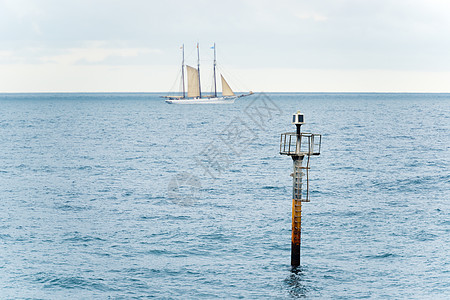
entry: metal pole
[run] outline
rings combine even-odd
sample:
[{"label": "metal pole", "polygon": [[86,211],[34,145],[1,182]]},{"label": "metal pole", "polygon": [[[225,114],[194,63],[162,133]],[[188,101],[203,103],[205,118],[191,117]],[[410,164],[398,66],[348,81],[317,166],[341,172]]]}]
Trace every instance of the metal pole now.
[{"label": "metal pole", "polygon": [[214,71],[214,97],[217,97],[216,79],[216,51],[215,42],[214,45],[214,69],[213,67]]},{"label": "metal pole", "polygon": [[[301,133],[301,125],[305,124],[304,119],[304,115],[299,111],[293,115],[292,124],[296,125],[296,132],[294,133],[288,132],[281,135],[280,146],[280,154],[292,156],[293,162],[293,171],[292,175],[293,179],[292,202],[292,226],[291,249],[291,266],[296,267],[300,266],[301,229],[302,209],[302,202],[309,202],[309,160],[311,155],[320,155],[321,134]],[[314,148],[314,139],[315,135],[319,138],[319,142],[317,152]],[[303,187],[303,176],[305,174],[302,170],[306,170],[306,191]],[[307,156],[306,168],[302,166],[303,160]],[[295,142],[295,150],[291,148]],[[288,135],[290,139],[286,139]]]},{"label": "metal pole", "polygon": [[300,258],[301,236],[301,220],[302,204],[301,200],[302,190],[302,166],[303,156],[293,156],[294,171],[293,174],[293,188],[292,211],[292,229],[291,252],[291,265],[295,267],[300,265]]},{"label": "metal pole", "polygon": [[200,76],[200,65],[199,50],[199,43],[197,43],[198,60],[198,72],[199,88],[199,98],[201,98],[201,88],[200,81],[201,83]]},{"label": "metal pole", "polygon": [[[301,217],[302,207],[301,203],[302,197],[302,166],[303,156],[297,155],[292,156],[294,168],[293,173],[293,184],[292,217],[292,227],[291,250],[291,266],[296,267],[300,265],[301,234]],[[301,124],[296,124],[296,133],[297,137],[296,144],[296,154],[299,154],[301,151]]]},{"label": "metal pole", "polygon": [[185,98],[185,87],[184,72],[184,45],[183,43],[182,50],[183,50],[182,53],[182,78],[183,94],[183,98]]}]

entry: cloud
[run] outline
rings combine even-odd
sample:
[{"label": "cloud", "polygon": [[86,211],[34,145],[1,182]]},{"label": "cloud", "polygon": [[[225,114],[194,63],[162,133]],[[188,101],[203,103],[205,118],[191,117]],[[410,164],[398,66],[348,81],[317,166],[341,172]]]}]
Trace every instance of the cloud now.
[{"label": "cloud", "polygon": [[0,52],[0,58],[7,58],[13,56],[13,52],[12,51],[2,50]]},{"label": "cloud", "polygon": [[322,22],[328,20],[328,19],[329,18],[324,15],[318,13],[314,13],[302,12],[300,13],[294,13],[294,16],[302,20],[312,20],[318,22]]},{"label": "cloud", "polygon": [[37,34],[38,35],[42,36],[43,33],[38,23],[36,22],[32,22],[31,25],[33,32]]},{"label": "cloud", "polygon": [[142,54],[150,54],[148,53],[159,54],[163,52],[159,49],[139,48],[110,48],[94,46],[88,46],[90,47],[76,48],[71,48],[64,51],[66,53],[57,55],[49,56],[45,56],[41,58],[41,61],[45,63],[54,63],[63,65],[84,64],[100,63],[105,61],[110,58],[125,58],[136,57]]},{"label": "cloud", "polygon": [[42,10],[38,7],[38,4],[33,1],[29,0],[3,0],[3,5],[2,5],[5,10],[6,13],[13,16],[14,17],[22,20],[23,19],[28,18],[31,16],[41,15],[42,14]]}]

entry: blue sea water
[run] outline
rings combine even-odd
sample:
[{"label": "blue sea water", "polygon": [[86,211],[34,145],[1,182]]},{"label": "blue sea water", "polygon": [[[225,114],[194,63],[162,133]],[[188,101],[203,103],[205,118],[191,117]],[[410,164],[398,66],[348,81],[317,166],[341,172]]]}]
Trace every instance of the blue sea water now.
[{"label": "blue sea water", "polygon": [[[329,299],[367,298],[384,299],[450,299],[450,154],[450,94],[269,94],[240,99],[233,105],[167,105],[155,94],[45,94],[0,94],[0,299],[95,299],[162,298],[203,299],[222,298],[282,299],[296,298]],[[312,202],[303,204],[301,269],[294,271],[290,268],[291,186],[292,159],[279,155],[280,133],[294,130],[290,116],[299,109],[306,115],[303,130],[323,134],[321,156],[311,158],[310,185]]]}]

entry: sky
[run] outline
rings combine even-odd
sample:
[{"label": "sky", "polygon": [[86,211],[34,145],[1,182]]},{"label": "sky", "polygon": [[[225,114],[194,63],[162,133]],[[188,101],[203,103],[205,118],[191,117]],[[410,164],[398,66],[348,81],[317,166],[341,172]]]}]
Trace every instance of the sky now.
[{"label": "sky", "polygon": [[181,67],[181,44],[185,45],[186,63],[196,65],[196,42],[200,44],[201,65],[204,74],[210,73],[213,57],[212,44],[216,43],[218,65],[225,73],[232,88],[243,91],[286,92],[450,92],[450,0],[258,0],[230,0],[226,1],[206,0],[64,0],[0,0],[0,92],[165,92],[172,89]]}]

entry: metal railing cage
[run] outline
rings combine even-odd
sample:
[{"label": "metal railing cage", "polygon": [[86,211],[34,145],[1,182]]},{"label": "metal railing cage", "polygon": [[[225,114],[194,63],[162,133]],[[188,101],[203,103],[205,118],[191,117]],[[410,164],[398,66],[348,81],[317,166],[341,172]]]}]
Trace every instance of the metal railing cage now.
[{"label": "metal railing cage", "polygon": [[300,133],[300,137],[294,132],[290,132],[281,134],[280,147],[280,154],[293,156],[295,155],[299,156],[303,156],[320,155],[322,134],[305,133],[307,132]]}]

